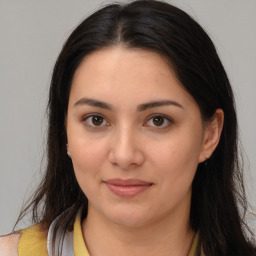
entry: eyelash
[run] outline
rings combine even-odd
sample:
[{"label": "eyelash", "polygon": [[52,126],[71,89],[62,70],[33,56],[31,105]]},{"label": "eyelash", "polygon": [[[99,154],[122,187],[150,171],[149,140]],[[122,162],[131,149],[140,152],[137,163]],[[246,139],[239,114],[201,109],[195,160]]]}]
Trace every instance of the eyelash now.
[{"label": "eyelash", "polygon": [[[110,126],[109,122],[107,122],[106,118],[104,116],[97,114],[91,114],[89,115],[88,115],[82,118],[82,120],[86,125],[87,126],[94,129],[99,129],[105,126]],[[91,118],[96,118],[94,117],[101,118],[103,121],[104,125],[100,125],[98,126],[93,124],[92,121],[93,120],[91,120],[90,124],[88,120],[93,119]]]},{"label": "eyelash", "polygon": [[[153,115],[152,115],[148,118],[146,123],[149,123],[147,122],[152,121],[153,123],[154,118],[159,118],[163,119],[163,121],[165,125],[158,126],[156,125],[152,125],[152,128],[153,127],[157,127],[155,128],[161,129],[168,128],[170,125],[171,124],[173,123],[173,120],[169,117],[165,115],[161,114],[155,114]],[[151,125],[147,125],[147,126],[151,126]]]},{"label": "eyelash", "polygon": [[[168,128],[173,121],[171,118],[165,115],[161,114],[153,114],[155,115],[151,115],[147,120],[144,125],[148,127],[154,127],[160,129]],[[87,126],[94,129],[99,129],[106,126],[110,126],[110,124],[106,119],[104,116],[97,114],[91,114],[82,118],[82,122],[85,122],[86,126]],[[150,121],[154,122],[153,121],[154,118],[159,118],[163,119],[163,126],[162,124],[158,126],[156,125],[148,125],[146,124]],[[92,118],[98,118],[102,119],[103,123],[103,126],[102,124],[98,125],[93,124]],[[89,122],[88,120],[90,120],[90,124]]]}]

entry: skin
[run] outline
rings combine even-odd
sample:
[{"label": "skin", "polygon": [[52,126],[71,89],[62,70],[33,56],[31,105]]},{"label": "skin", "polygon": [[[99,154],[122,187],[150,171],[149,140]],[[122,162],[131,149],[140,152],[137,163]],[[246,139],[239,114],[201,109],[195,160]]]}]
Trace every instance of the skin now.
[{"label": "skin", "polygon": [[[82,190],[89,200],[88,216],[82,224],[84,238],[91,255],[163,255],[188,255],[193,238],[194,232],[189,227],[189,218],[191,195],[191,186],[198,164],[208,159],[218,144],[224,118],[222,110],[217,110],[211,123],[205,125],[202,120],[199,108],[192,96],[186,92],[163,57],[150,51],[130,49],[126,49],[121,46],[101,49],[86,56],[74,74],[70,95],[66,123],[68,142],[68,153],[72,160],[76,177]],[[121,179],[125,181],[135,179],[145,182],[149,184],[141,193],[129,194],[129,188],[121,195],[114,193],[107,184],[110,179]],[[153,102],[162,102],[157,105],[147,104]]]}]

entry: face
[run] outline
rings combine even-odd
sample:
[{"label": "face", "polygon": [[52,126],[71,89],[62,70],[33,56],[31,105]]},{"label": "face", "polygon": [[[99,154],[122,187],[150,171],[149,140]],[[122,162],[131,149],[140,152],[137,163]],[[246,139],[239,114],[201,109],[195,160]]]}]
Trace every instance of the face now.
[{"label": "face", "polygon": [[191,193],[191,185],[199,162],[204,161],[204,130],[199,108],[193,98],[183,89],[169,65],[159,54],[142,50],[125,49],[121,47],[114,47],[96,51],[87,56],[75,72],[71,89],[66,123],[68,142],[68,151],[72,160],[76,177],[81,188],[88,199],[89,205],[89,213],[111,222],[126,226],[141,226],[165,219],[183,216],[188,218],[189,214]]}]

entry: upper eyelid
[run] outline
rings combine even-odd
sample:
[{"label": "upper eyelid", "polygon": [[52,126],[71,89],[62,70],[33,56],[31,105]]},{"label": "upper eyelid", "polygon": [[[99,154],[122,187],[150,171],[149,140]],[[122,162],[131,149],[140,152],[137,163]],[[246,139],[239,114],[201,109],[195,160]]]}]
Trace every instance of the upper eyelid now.
[{"label": "upper eyelid", "polygon": [[[102,114],[90,113],[91,114],[83,115],[81,121],[85,123],[84,125],[85,125],[91,128],[96,129],[100,129],[107,126],[110,126],[110,123]],[[106,124],[98,126],[96,125],[92,125],[87,122],[88,119],[94,116],[98,116],[104,119],[106,123]]]},{"label": "upper eyelid", "polygon": [[[173,118],[170,117],[170,116],[163,114],[157,113],[153,113],[155,114],[152,114],[147,117],[145,122],[144,123],[148,122],[150,120],[155,117],[160,117],[164,118],[170,122],[172,123],[174,122]],[[88,113],[90,114],[83,115],[81,118],[82,121],[84,121],[90,117],[96,116],[100,116],[101,117],[105,120],[106,120],[107,123],[110,124],[109,120],[105,116],[105,115],[98,113]]]},{"label": "upper eyelid", "polygon": [[81,119],[83,120],[81,121],[84,121],[90,117],[97,116],[99,116],[103,118],[108,122],[108,120],[104,115],[97,113],[89,113],[91,114],[82,115]]},{"label": "upper eyelid", "polygon": [[146,125],[152,118],[157,117],[161,117],[165,119],[166,121],[167,119],[168,124],[164,126],[160,126],[148,125],[149,127],[151,126],[158,129],[162,129],[167,128],[172,124],[174,123],[174,120],[170,117],[163,114],[154,114],[152,115],[148,118],[144,124],[144,125],[148,126]]},{"label": "upper eyelid", "polygon": [[153,114],[148,117],[147,120],[149,120],[155,117],[162,117],[166,119],[171,122],[174,122],[173,118],[170,117],[170,116],[163,114],[157,113],[159,114]]}]

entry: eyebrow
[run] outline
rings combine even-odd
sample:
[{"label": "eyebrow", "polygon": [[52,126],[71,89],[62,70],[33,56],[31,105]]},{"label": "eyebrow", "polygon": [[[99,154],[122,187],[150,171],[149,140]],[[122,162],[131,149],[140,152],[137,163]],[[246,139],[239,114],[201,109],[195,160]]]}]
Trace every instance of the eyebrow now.
[{"label": "eyebrow", "polygon": [[138,105],[137,110],[140,111],[144,111],[148,109],[158,107],[172,105],[183,109],[183,106],[177,102],[176,101],[168,100],[161,100],[159,101],[153,101],[151,102]]},{"label": "eyebrow", "polygon": [[[184,109],[182,105],[175,101],[169,100],[160,100],[158,101],[154,101],[146,103],[141,104],[137,106],[137,111],[142,112],[140,111],[144,111],[148,109],[158,107],[171,105],[174,106]],[[84,105],[88,105],[93,107],[97,107],[109,110],[111,110],[113,109],[112,105],[98,100],[87,98],[83,98],[79,100],[74,104],[74,108],[75,106]]]},{"label": "eyebrow", "polygon": [[111,110],[113,109],[111,105],[109,104],[98,100],[86,98],[83,98],[79,100],[74,104],[74,106],[83,105],[88,105],[93,107],[97,107],[105,109]]}]

